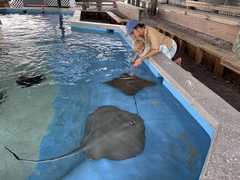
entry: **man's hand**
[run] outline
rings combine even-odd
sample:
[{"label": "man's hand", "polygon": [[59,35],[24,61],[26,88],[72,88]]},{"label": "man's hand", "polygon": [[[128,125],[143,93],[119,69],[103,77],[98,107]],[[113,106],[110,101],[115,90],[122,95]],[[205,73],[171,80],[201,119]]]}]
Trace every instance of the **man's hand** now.
[{"label": "man's hand", "polygon": [[141,65],[143,61],[141,58],[139,58],[134,61],[133,62],[133,67],[137,68],[137,67]]}]

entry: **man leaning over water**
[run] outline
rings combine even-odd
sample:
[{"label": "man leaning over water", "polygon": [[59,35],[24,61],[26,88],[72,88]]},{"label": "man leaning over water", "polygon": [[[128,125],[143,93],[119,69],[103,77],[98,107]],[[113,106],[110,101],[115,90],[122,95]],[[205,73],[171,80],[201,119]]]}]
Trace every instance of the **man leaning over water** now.
[{"label": "man leaning over water", "polygon": [[[126,26],[127,32],[133,39],[135,41],[139,39],[142,39],[149,49],[147,53],[145,53],[142,57],[141,55],[136,59],[134,60],[133,65],[135,67],[139,67],[137,66],[141,65],[145,58],[146,59],[152,57],[160,52],[164,54],[167,58],[172,59],[173,59],[176,54],[177,50],[177,45],[175,41],[169,37],[161,33],[156,29],[152,27],[141,24],[139,21],[135,20],[129,20]],[[181,58],[177,58],[177,59],[173,61],[180,65],[181,63]]]}]

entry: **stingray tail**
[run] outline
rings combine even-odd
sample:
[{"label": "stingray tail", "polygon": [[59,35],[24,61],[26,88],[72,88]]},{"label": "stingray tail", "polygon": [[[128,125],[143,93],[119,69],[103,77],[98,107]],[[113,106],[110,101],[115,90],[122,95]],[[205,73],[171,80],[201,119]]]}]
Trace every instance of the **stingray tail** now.
[{"label": "stingray tail", "polygon": [[17,153],[15,153],[9,149],[9,148],[5,146],[4,148],[10,153],[18,160],[22,160],[23,159],[19,158],[20,157],[15,154]]},{"label": "stingray tail", "polygon": [[85,150],[79,147],[70,152],[63,155],[62,155],[55,157],[47,159],[39,160],[34,160],[21,158],[15,153],[10,149],[9,148],[5,146],[5,148],[8,152],[14,156],[16,160],[21,161],[27,162],[38,163],[42,163],[53,162],[59,160],[64,159],[68,157],[73,156],[80,153],[84,151]]}]

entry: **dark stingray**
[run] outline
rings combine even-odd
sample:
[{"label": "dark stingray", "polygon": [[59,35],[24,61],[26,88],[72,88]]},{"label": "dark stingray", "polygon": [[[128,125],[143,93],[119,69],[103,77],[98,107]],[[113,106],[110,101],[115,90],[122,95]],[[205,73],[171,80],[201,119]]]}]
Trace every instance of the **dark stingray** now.
[{"label": "dark stingray", "polygon": [[6,101],[7,95],[7,91],[2,89],[0,89],[0,104],[4,103]]},{"label": "dark stingray", "polygon": [[99,159],[104,158],[112,160],[122,160],[134,157],[141,153],[144,149],[145,141],[145,129],[143,120],[137,115],[120,109],[116,107],[112,106],[101,106],[96,111],[89,115],[86,123],[85,132],[84,136],[81,142],[79,147],[70,152],[60,156],[42,160],[32,160],[21,158],[15,153],[7,147],[4,147],[18,160],[32,162],[49,162],[59,160],[71,156],[82,153],[82,152],[86,154],[87,158],[96,160]]},{"label": "dark stingray", "polygon": [[44,80],[47,78],[42,75],[22,75],[21,77],[20,75],[16,81],[17,84],[24,88],[25,87],[30,87],[34,85],[39,84]]},{"label": "dark stingray", "polygon": [[135,94],[139,91],[143,89],[143,88],[155,85],[155,83],[151,81],[143,79],[140,78],[134,75],[130,75],[126,73],[125,73],[120,76],[120,77],[112,79],[112,80],[105,82],[105,83],[114,87],[120,90],[126,94],[130,96],[136,95]]}]

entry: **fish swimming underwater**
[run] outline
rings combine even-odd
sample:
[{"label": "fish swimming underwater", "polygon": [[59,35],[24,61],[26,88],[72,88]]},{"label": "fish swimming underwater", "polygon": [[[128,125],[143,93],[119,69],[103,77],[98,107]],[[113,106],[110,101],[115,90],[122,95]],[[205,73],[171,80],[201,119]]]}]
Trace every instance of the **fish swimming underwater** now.
[{"label": "fish swimming underwater", "polygon": [[7,91],[3,89],[0,89],[0,105],[5,102],[7,97],[9,97],[7,95]]},{"label": "fish swimming underwater", "polygon": [[39,84],[43,81],[46,80],[46,77],[42,75],[36,75],[32,74],[34,75],[23,75],[18,77],[16,81],[17,84],[24,88],[26,87],[30,87],[34,85]]},{"label": "fish swimming underwater", "polygon": [[33,160],[21,158],[9,148],[5,147],[6,150],[14,156],[17,160],[38,163],[45,163],[62,159],[82,153],[86,154],[87,158],[95,160],[104,158],[112,160],[122,160],[135,157],[141,153],[144,149],[145,143],[145,127],[142,118],[137,115],[120,109],[114,106],[101,106],[94,112],[89,115],[87,119],[85,129],[85,133],[79,147],[65,154],[60,156],[47,159],[39,160]]},{"label": "fish swimming underwater", "polygon": [[134,75],[131,75],[127,73],[124,73],[118,77],[106,82],[105,83],[116,88],[120,90],[127,95],[132,96],[133,96],[139,91],[146,87],[152,86],[156,84],[155,83],[151,81],[143,79],[140,78]]}]

